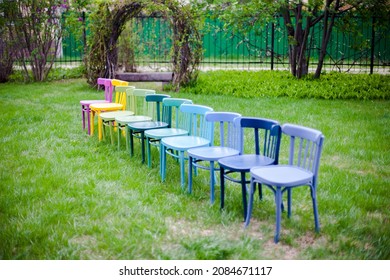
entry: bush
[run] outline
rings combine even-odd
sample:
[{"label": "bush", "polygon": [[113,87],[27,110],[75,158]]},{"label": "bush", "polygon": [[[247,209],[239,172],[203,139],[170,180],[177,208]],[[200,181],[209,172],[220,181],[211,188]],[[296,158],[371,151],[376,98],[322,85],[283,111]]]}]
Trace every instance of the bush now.
[{"label": "bush", "polygon": [[315,79],[311,76],[301,79],[297,79],[291,75],[288,71],[210,71],[200,73],[198,82],[190,86],[182,88],[180,92],[187,92],[196,94],[211,95],[222,95],[251,98],[252,97],[258,97],[271,96],[275,97],[284,96],[298,98],[339,99],[353,99],[364,100],[379,99],[386,100],[390,99],[390,76],[377,74],[370,75],[366,74],[349,74],[332,72],[327,74],[323,74],[320,79]]}]

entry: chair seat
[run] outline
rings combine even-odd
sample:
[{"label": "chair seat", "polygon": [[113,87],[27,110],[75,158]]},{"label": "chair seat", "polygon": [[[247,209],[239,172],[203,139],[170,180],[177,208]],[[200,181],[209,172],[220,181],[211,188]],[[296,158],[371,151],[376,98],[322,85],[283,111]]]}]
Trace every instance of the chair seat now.
[{"label": "chair seat", "polygon": [[274,159],[265,156],[253,154],[243,154],[245,155],[240,155],[236,156],[228,157],[223,158],[218,161],[220,165],[224,168],[227,168],[232,170],[239,171],[249,172],[250,169],[255,166],[263,166],[270,165],[274,163]]},{"label": "chair seat", "polygon": [[228,147],[212,146],[210,147],[204,147],[189,149],[188,151],[188,155],[194,158],[207,161],[215,161],[221,158],[232,156],[235,156],[239,154],[239,151],[235,149]]},{"label": "chair seat", "polygon": [[81,100],[80,103],[82,105],[90,105],[96,103],[108,103],[108,101],[104,100]]},{"label": "chair seat", "polygon": [[183,136],[188,135],[188,131],[183,129],[171,128],[164,128],[162,129],[152,129],[148,130],[145,132],[145,136],[151,138],[156,139],[160,139],[165,137],[178,136]]},{"label": "chair seat", "polygon": [[250,169],[251,175],[262,183],[265,184],[278,187],[288,187],[302,185],[306,184],[311,182],[313,177],[313,173],[295,166],[279,165],[277,166],[267,166],[259,167],[261,166],[254,167]]},{"label": "chair seat", "polygon": [[170,137],[164,138],[161,140],[162,144],[166,146],[169,149],[173,148],[174,149],[180,151],[185,151],[191,148],[199,147],[203,146],[207,146],[211,143],[208,139],[196,136],[181,136],[177,137]]},{"label": "chair seat", "polygon": [[128,126],[130,129],[137,130],[143,130],[160,128],[164,128],[168,126],[168,123],[163,122],[159,121],[142,121],[140,122],[132,122],[128,124]]},{"label": "chair seat", "polygon": [[93,103],[95,104],[91,104],[90,107],[91,109],[103,111],[114,110],[119,110],[123,108],[123,104],[117,103]]},{"label": "chair seat", "polygon": [[104,120],[107,121],[114,121],[116,117],[123,116],[130,116],[134,115],[134,112],[125,110],[126,111],[121,111],[107,112],[101,113],[100,117]]},{"label": "chair seat", "polygon": [[124,116],[116,117],[115,120],[117,123],[123,125],[123,124],[127,124],[133,122],[137,122],[150,121],[152,118],[148,116],[131,116],[127,115],[129,116]]}]

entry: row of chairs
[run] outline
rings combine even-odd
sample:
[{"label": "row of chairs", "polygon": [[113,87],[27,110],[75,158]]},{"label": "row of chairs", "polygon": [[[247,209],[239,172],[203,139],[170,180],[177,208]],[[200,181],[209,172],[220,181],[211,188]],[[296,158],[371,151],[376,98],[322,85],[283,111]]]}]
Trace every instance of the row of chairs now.
[{"label": "row of chairs", "polygon": [[[185,188],[185,161],[188,161],[188,174],[187,182],[188,192],[192,193],[193,176],[197,174],[199,169],[207,169],[210,173],[210,202],[214,204],[215,196],[216,171],[219,170],[221,203],[221,208],[224,208],[225,198],[225,179],[240,184],[242,189],[243,212],[246,227],[250,223],[256,186],[262,200],[262,187],[266,186],[275,194],[276,215],[275,244],[279,241],[281,222],[281,213],[284,209],[282,195],[287,192],[287,215],[291,216],[292,189],[299,186],[310,186],[316,232],[319,231],[319,225],[316,195],[318,171],[324,136],[320,131],[292,124],[280,125],[278,121],[262,118],[246,117],[234,112],[215,112],[211,107],[195,104],[190,99],[173,98],[165,94],[157,94],[153,91],[135,89],[122,81],[104,79],[106,96],[111,96],[111,101],[91,103],[89,109],[91,123],[89,133],[93,134],[94,113],[98,113],[98,125],[104,134],[105,126],[109,126],[112,144],[113,142],[112,132],[117,128],[119,149],[122,134],[126,134],[126,147],[133,156],[133,137],[141,140],[142,161],[145,162],[145,144],[148,166],[152,165],[151,146],[157,146],[160,152],[160,175],[163,182],[167,174],[167,154],[177,159],[180,165],[181,187]],[[289,138],[290,146],[288,164],[279,164],[279,154],[282,135]],[[104,111],[112,104],[122,104],[119,109]],[[83,128],[85,128],[84,114],[86,102],[82,100]],[[115,92],[117,102],[112,102],[112,93]],[[248,194],[247,188],[249,184],[249,204],[247,200]],[[141,103],[143,110],[139,110]],[[251,142],[251,147],[247,144]]]}]

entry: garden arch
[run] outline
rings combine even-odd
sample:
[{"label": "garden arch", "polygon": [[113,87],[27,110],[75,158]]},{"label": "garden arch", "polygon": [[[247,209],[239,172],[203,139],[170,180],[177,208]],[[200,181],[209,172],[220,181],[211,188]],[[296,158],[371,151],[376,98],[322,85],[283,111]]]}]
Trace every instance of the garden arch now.
[{"label": "garden arch", "polygon": [[198,67],[202,57],[202,42],[200,33],[198,29],[200,22],[199,16],[189,5],[181,3],[177,0],[124,0],[112,2],[110,1],[100,2],[95,11],[90,17],[91,35],[88,46],[88,53],[86,58],[87,74],[88,83],[95,86],[98,77],[110,78],[114,78],[118,60],[117,41],[128,20],[139,15],[143,12],[155,12],[160,13],[169,21],[172,28],[172,68],[174,74],[173,81],[174,90],[178,90],[180,86],[196,80],[198,73]]}]

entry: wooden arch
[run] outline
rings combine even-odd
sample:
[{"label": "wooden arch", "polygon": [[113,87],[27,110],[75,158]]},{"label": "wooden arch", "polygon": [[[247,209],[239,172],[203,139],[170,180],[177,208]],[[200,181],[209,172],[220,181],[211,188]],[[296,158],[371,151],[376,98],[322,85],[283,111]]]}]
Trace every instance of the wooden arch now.
[{"label": "wooden arch", "polygon": [[86,58],[87,74],[88,83],[95,86],[98,77],[110,78],[114,78],[118,60],[117,41],[127,21],[132,18],[137,16],[146,8],[151,9],[156,12],[160,12],[163,16],[169,20],[173,31],[172,40],[173,44],[172,51],[172,66],[174,75],[173,82],[173,86],[177,91],[181,85],[187,84],[196,80],[198,73],[198,67],[202,57],[202,43],[200,33],[197,28],[199,18],[196,16],[188,5],[183,4],[176,0],[152,0],[148,1],[136,0],[124,0],[114,2],[108,1],[99,4],[96,11],[91,17],[91,37],[89,41],[89,47],[88,54]]}]

